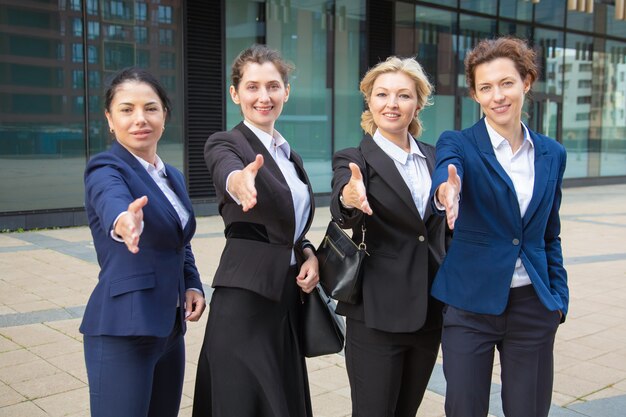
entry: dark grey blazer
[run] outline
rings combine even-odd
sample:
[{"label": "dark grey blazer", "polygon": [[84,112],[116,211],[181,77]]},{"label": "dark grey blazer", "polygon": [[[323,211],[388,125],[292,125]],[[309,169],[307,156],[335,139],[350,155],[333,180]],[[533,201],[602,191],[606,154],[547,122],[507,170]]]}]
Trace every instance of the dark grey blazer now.
[{"label": "dark grey blazer", "polygon": [[[302,159],[292,149],[290,157],[302,181],[308,186],[311,203],[311,209],[303,232],[294,245],[293,238],[295,231],[294,208],[290,189],[276,162],[255,134],[241,122],[230,131],[216,133],[210,136],[205,145],[204,157],[215,186],[219,202],[219,211],[224,221],[226,242],[212,286],[217,287],[222,286],[248,289],[270,299],[279,300],[290,264],[292,247],[295,251],[299,266],[303,262],[303,248],[311,244],[305,237],[314,215],[314,200],[310,183],[303,166]],[[243,212],[242,208],[230,196],[226,191],[226,180],[229,173],[243,168],[255,160],[257,153],[264,156],[264,164],[256,176],[255,186],[258,194],[256,206],[247,212]]]},{"label": "dark grey blazer", "polygon": [[[337,311],[351,318],[363,321],[368,327],[389,332],[411,332],[424,328],[441,327],[441,303],[429,296],[431,285],[438,268],[444,258],[447,239],[445,217],[432,214],[429,204],[423,220],[413,202],[410,191],[391,158],[367,134],[357,148],[350,148],[337,152],[333,158],[333,175],[331,205],[331,214],[342,228],[353,228],[353,239],[359,243],[361,238],[360,224],[365,220],[367,249],[370,255],[364,262],[363,278],[363,294],[361,303],[354,305],[339,303]],[[340,205],[339,196],[342,189],[349,180],[351,172],[348,166],[350,162],[357,163],[364,177],[368,200],[374,214],[370,217],[357,210],[346,210]],[[435,150],[433,146],[416,141],[427,160],[428,170],[432,172],[435,160]]]}]

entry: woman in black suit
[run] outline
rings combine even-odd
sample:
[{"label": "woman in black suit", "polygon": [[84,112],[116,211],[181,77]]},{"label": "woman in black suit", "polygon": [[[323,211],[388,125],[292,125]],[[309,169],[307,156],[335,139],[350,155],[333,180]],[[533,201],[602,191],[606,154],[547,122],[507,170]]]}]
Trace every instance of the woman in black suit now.
[{"label": "woman in black suit", "polygon": [[417,114],[429,103],[431,85],[417,60],[391,57],[367,71],[360,85],[368,108],[362,115],[361,125],[367,134],[357,148],[351,148],[335,153],[333,160],[333,189],[331,201],[331,215],[344,228],[353,228],[353,241],[361,242],[361,225],[365,226],[368,257],[364,260],[362,282],[362,300],[356,304],[338,303],[337,312],[347,317],[346,364],[351,388],[353,416],[391,417],[408,416],[414,417],[421,401],[436,359],[440,341],[441,319],[440,304],[428,296],[431,282],[445,253],[445,223],[440,216],[432,215],[428,199],[435,156],[434,147],[417,140],[423,130]]},{"label": "woman in black suit", "polygon": [[289,97],[288,75],[291,68],[277,52],[264,46],[256,45],[241,52],[232,65],[231,99],[240,106],[244,121],[230,131],[214,133],[205,145],[205,159],[214,182],[219,200],[219,209],[225,224],[226,243],[213,283],[214,288],[204,342],[199,360],[192,416],[234,417],[310,417],[312,413],[305,361],[298,347],[300,291],[311,292],[318,281],[318,263],[311,244],[304,238],[312,220],[314,211],[312,190],[301,159],[273,127]]}]

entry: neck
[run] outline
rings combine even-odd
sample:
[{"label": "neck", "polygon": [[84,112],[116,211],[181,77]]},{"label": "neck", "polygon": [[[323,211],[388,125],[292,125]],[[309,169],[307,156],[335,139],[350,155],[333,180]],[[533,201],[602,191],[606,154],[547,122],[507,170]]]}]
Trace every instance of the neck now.
[{"label": "neck", "polygon": [[410,144],[409,142],[408,129],[398,133],[394,133],[383,131],[381,129],[380,133],[387,139],[402,149],[406,152],[410,152]]},{"label": "neck", "polygon": [[522,145],[524,139],[524,135],[522,125],[520,120],[515,125],[511,126],[495,126],[491,122],[490,125],[494,130],[508,141],[514,154]]},{"label": "neck", "polygon": [[261,126],[252,122],[251,120],[246,119],[245,118],[246,122],[260,130],[267,133],[271,136],[273,137],[274,129],[274,123],[268,126],[266,125]]}]

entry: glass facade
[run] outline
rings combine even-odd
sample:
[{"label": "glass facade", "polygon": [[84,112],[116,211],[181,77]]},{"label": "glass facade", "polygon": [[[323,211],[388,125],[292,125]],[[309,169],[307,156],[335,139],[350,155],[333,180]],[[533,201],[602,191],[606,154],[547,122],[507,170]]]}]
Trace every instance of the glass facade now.
[{"label": "glass facade", "polygon": [[[613,3],[596,0],[593,14],[568,10],[564,0],[542,0],[538,3],[520,0],[220,0],[219,26],[224,26],[224,39],[202,39],[207,43],[224,45],[210,62],[220,62],[225,74],[222,95],[214,97],[223,112],[223,128],[230,129],[242,119],[238,109],[228,95],[231,61],[243,49],[257,42],[279,49],[296,67],[291,79],[291,96],[276,127],[303,157],[316,193],[330,192],[331,160],[334,151],[358,144],[362,136],[359,122],[364,103],[358,89],[360,77],[377,56],[394,55],[418,57],[435,87],[432,106],[423,110],[424,141],[434,144],[443,130],[469,127],[481,116],[478,104],[468,96],[463,66],[466,52],[480,39],[508,34],[529,39],[537,52],[542,72],[525,107],[525,119],[531,128],[563,143],[569,154],[566,179],[626,177],[626,20],[616,20]],[[103,113],[103,90],[108,78],[119,69],[133,64],[150,70],[163,82],[173,101],[174,110],[158,149],[164,160],[182,169],[189,158],[185,124],[186,54],[191,54],[184,42],[187,3],[180,0],[75,0],[35,1],[3,0],[0,11],[0,215],[80,209],[83,205],[83,169],[90,156],[107,148],[112,139]],[[389,15],[373,16],[386,20],[373,31],[366,13],[388,7]],[[379,30],[388,25],[388,33]],[[207,174],[199,169],[196,176]]]},{"label": "glass facade", "polygon": [[67,209],[83,206],[83,172],[89,156],[108,148],[112,139],[104,116],[103,91],[107,79],[119,69],[134,65],[147,68],[164,83],[173,102],[174,111],[159,145],[159,154],[166,161],[182,169],[183,155],[182,36],[182,0],[162,0],[158,2],[123,0],[60,0],[53,2],[33,2],[5,1],[0,8],[0,164],[2,176],[0,183],[0,212]]}]

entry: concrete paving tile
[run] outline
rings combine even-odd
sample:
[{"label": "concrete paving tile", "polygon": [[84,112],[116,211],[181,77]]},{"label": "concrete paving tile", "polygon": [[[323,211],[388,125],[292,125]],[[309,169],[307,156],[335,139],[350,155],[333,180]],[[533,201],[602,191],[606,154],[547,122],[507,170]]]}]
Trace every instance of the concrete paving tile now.
[{"label": "concrete paving tile", "polygon": [[[60,307],[59,305],[48,300],[39,300],[37,301],[33,301],[25,303],[21,303],[10,305],[8,306],[13,309],[18,313],[25,313],[30,312],[47,310],[56,309]],[[36,297],[40,297],[37,294]]]},{"label": "concrete paving tile", "polygon": [[83,352],[83,347],[82,343],[73,339],[68,339],[66,340],[40,345],[29,348],[30,352],[44,359],[48,359],[68,354],[68,353]]},{"label": "concrete paving tile", "polygon": [[586,362],[580,362],[571,367],[563,370],[560,374],[567,375],[573,378],[583,379],[597,384],[599,389],[609,386],[626,379],[626,371],[597,364],[592,361],[588,361]]},{"label": "concrete paving tile", "polygon": [[314,384],[327,387],[328,390],[333,390],[349,386],[347,374],[344,368],[337,366],[330,366],[332,367],[322,368],[315,371],[309,372],[309,381]]},{"label": "concrete paving tile", "polygon": [[59,373],[38,378],[10,385],[14,388],[14,389],[29,399],[35,399],[45,397],[73,390],[84,387],[86,385],[67,373]]},{"label": "concrete paving tile", "polygon": [[573,396],[554,391],[552,395],[552,404],[555,404],[561,407],[564,407],[578,400],[577,399],[577,398]]},{"label": "concrete paving tile", "polygon": [[608,352],[598,352],[597,349],[580,344],[575,340],[571,340],[567,341],[557,340],[555,343],[555,350],[559,355],[566,356],[582,361],[593,359]]},{"label": "concrete paving tile", "polygon": [[41,359],[37,359],[35,360],[17,365],[11,365],[0,368],[0,381],[13,386],[18,383],[57,374],[61,372],[58,368]]},{"label": "concrete paving tile", "polygon": [[186,395],[182,395],[181,400],[180,408],[191,408],[193,404],[193,397],[191,397]]},{"label": "concrete paving tile", "polygon": [[89,392],[87,387],[81,387],[83,388],[76,389],[61,393],[41,398],[34,400],[34,403],[52,417],[59,417],[84,412],[89,410]]},{"label": "concrete paving tile", "polygon": [[602,365],[609,368],[613,368],[621,370],[622,372],[626,372],[626,353],[622,350],[623,351],[611,352],[591,360],[592,363]]},{"label": "concrete paving tile", "polygon": [[45,322],[44,324],[48,327],[62,334],[75,340],[82,340],[82,335],[79,331],[80,324],[83,318],[75,318],[77,319],[72,319],[56,321],[52,322]]},{"label": "concrete paving tile", "polygon": [[49,230],[42,230],[37,232],[38,234],[56,239],[62,240],[68,242],[78,243],[83,242],[87,242],[92,240],[91,231],[86,227],[72,227],[70,228],[57,229]]},{"label": "concrete paving tile", "polygon": [[312,407],[314,416],[319,417],[347,417],[351,415],[351,404],[349,399],[338,395],[333,392],[328,392],[312,398]]},{"label": "concrete paving tile", "polygon": [[41,360],[38,356],[24,348],[20,347],[19,349],[8,351],[0,355],[0,369],[8,366],[14,366],[32,362],[35,362]]},{"label": "concrete paving tile", "polygon": [[[0,353],[21,349],[21,346],[20,346],[9,339],[0,335]],[[2,360],[0,356],[0,366],[2,366]]]},{"label": "concrete paving tile", "polygon": [[47,417],[48,415],[42,409],[37,406],[32,402],[28,401],[5,407],[0,408],[0,415],[10,417]]},{"label": "concrete paving tile", "polygon": [[33,303],[43,301],[42,297],[32,293],[26,292],[20,288],[14,287],[12,290],[6,289],[0,294],[0,303],[8,306],[15,311],[15,305],[27,305]]},{"label": "concrete paving tile", "polygon": [[192,411],[193,411],[192,407],[187,407],[185,408],[181,408],[178,414],[178,417],[191,417],[192,415]]},{"label": "concrete paving tile", "polygon": [[585,401],[594,401],[592,400],[611,398],[626,395],[625,391],[617,389],[613,387],[607,387],[607,388],[600,390],[585,397],[584,398]]},{"label": "concrete paving tile", "polygon": [[309,385],[310,395],[313,397],[323,394],[330,391],[330,389],[324,385],[319,385],[310,381],[309,380]]},{"label": "concrete paving tile", "polygon": [[5,305],[0,305],[0,316],[7,314],[12,314],[16,313],[16,311],[9,307]]},{"label": "concrete paving tile", "polygon": [[16,343],[25,347],[29,347],[66,340],[67,336],[42,324],[32,324],[28,325],[0,328],[0,334],[8,338]]},{"label": "concrete paving tile", "polygon": [[444,397],[435,393],[428,391],[427,390],[417,412],[416,417],[445,417],[444,404]]},{"label": "concrete paving tile", "polygon": [[2,408],[7,406],[17,404],[26,400],[26,398],[10,387],[10,386],[0,382],[0,414],[2,414]]},{"label": "concrete paving tile", "polygon": [[568,374],[558,373],[554,375],[554,386],[553,391],[573,397],[577,398],[581,398],[591,394],[606,387],[604,387],[595,382],[587,381],[579,377],[574,378]]},{"label": "concrete paving tile", "polygon": [[46,360],[51,364],[55,366],[60,370],[67,372],[73,372],[80,371],[85,369],[85,365],[84,354],[82,350],[62,355],[52,357]]},{"label": "concrete paving tile", "polygon": [[618,390],[626,392],[626,380],[622,381],[620,381],[620,382],[613,385],[613,388],[618,389]]},{"label": "concrete paving tile", "polygon": [[16,238],[11,235],[4,233],[0,233],[0,248],[23,247],[33,246],[32,244]]}]

